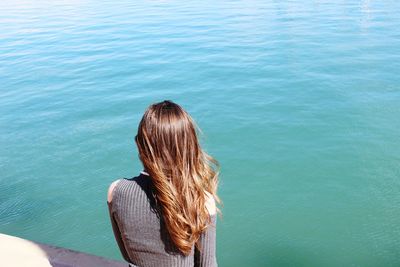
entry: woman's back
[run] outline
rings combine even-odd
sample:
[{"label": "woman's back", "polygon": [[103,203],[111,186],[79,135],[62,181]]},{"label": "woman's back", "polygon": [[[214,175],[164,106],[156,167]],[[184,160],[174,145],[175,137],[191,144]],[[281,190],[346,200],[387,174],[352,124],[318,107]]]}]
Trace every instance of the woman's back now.
[{"label": "woman's back", "polygon": [[122,254],[127,261],[141,267],[152,266],[217,266],[215,251],[215,236],[216,216],[214,213],[210,216],[211,222],[207,229],[203,232],[199,240],[200,248],[200,252],[194,245],[190,254],[186,256],[179,251],[172,241],[166,229],[160,207],[157,205],[152,181],[147,173],[142,172],[140,175],[131,179],[120,179],[112,191],[112,199],[109,205],[110,215],[114,232],[116,238]]}]

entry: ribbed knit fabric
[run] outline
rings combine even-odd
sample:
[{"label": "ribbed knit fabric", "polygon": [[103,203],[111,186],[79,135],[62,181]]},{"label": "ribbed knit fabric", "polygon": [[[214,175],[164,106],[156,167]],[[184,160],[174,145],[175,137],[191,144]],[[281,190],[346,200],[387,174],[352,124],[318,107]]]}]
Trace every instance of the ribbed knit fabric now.
[{"label": "ribbed knit fabric", "polygon": [[180,253],[176,247],[172,242],[167,232],[158,208],[153,194],[151,178],[145,174],[141,174],[131,179],[120,179],[113,191],[112,201],[108,204],[113,231],[119,247],[125,260],[129,262],[131,266],[148,267],[172,266],[181,267],[203,266],[212,267],[217,266],[216,257],[216,215],[211,215],[211,224],[200,238],[201,252],[194,246],[190,255],[186,256]]}]

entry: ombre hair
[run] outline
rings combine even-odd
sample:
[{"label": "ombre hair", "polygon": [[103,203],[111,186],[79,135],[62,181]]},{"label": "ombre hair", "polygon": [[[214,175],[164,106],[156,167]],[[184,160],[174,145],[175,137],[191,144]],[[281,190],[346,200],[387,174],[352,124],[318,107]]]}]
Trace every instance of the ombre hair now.
[{"label": "ombre hair", "polygon": [[217,195],[218,175],[219,166],[218,162],[201,149],[198,139],[198,128],[188,113],[179,105],[171,101],[166,100],[149,106],[140,122],[135,140],[138,148],[140,160],[142,161],[144,168],[149,174],[153,182],[156,200],[160,207],[166,228],[172,241],[182,254],[189,255],[194,244],[201,250],[199,242],[200,235],[206,230],[210,223],[210,214],[206,207],[206,203],[212,196],[216,202],[220,202]]}]

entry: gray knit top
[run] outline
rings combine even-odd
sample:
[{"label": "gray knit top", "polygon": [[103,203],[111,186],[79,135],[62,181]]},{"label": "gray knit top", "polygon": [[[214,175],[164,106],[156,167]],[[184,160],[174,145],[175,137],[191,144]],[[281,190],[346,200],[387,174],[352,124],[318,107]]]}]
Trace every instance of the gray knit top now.
[{"label": "gray knit top", "polygon": [[125,260],[129,262],[131,266],[150,267],[169,266],[183,267],[190,266],[208,266],[212,267],[217,266],[216,257],[216,215],[211,215],[211,224],[204,233],[200,236],[200,251],[194,245],[189,256],[184,256],[176,247],[171,240],[166,230],[160,210],[156,203],[151,178],[146,174],[142,172],[139,176],[129,179],[120,179],[114,189],[112,195],[112,201],[108,204],[113,231],[122,255]]}]

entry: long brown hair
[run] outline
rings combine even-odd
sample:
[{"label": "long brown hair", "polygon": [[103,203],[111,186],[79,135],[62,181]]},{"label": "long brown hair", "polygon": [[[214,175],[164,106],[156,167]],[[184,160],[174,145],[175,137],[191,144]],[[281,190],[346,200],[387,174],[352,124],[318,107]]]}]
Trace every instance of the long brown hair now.
[{"label": "long brown hair", "polygon": [[171,101],[166,100],[149,106],[140,122],[136,139],[139,155],[145,169],[149,174],[154,184],[156,199],[160,206],[166,228],[172,241],[183,255],[190,254],[193,244],[199,246],[198,241],[201,234],[210,225],[210,215],[206,207],[206,202],[212,196],[218,204],[219,200],[217,195],[218,173],[219,166],[218,162],[201,149],[197,134],[198,129],[190,115],[179,105]]}]

